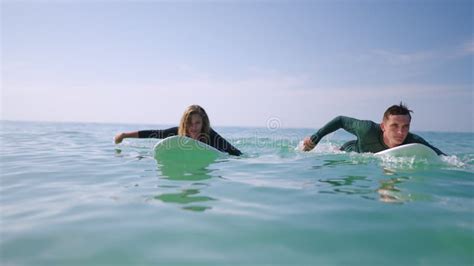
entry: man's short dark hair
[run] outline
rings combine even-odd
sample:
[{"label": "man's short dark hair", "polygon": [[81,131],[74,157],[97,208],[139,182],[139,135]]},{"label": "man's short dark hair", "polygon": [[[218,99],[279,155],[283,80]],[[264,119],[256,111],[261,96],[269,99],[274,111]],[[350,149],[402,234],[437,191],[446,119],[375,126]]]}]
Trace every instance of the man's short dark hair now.
[{"label": "man's short dark hair", "polygon": [[399,105],[393,105],[388,108],[385,112],[383,117],[384,121],[388,119],[390,115],[408,115],[410,118],[411,121],[411,117],[410,113],[413,113],[413,111],[408,109],[408,107],[404,104],[401,101]]}]

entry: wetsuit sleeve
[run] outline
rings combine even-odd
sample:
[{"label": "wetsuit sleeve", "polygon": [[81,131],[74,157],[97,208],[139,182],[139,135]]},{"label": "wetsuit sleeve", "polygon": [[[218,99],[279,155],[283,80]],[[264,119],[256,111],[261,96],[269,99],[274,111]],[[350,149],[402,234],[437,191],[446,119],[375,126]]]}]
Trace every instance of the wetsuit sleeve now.
[{"label": "wetsuit sleeve", "polygon": [[210,135],[210,145],[215,148],[223,152],[229,153],[231,155],[239,156],[243,153],[242,152],[233,146],[216,132],[212,129],[211,128]]},{"label": "wetsuit sleeve", "polygon": [[410,143],[419,143],[425,145],[429,147],[433,150],[439,155],[445,155],[446,157],[446,154],[442,152],[442,151],[428,143],[428,142],[421,137],[415,134],[411,134],[410,132]]},{"label": "wetsuit sleeve", "polygon": [[178,127],[173,127],[168,129],[162,130],[148,130],[138,131],[138,134],[139,138],[155,138],[162,139],[168,137],[173,136],[178,134]]},{"label": "wetsuit sleeve", "polygon": [[311,137],[311,141],[316,145],[325,136],[341,128],[345,130],[354,135],[358,136],[362,130],[367,130],[371,125],[369,121],[365,121],[356,119],[350,117],[342,116],[338,116],[329,122],[320,129],[314,134]]}]

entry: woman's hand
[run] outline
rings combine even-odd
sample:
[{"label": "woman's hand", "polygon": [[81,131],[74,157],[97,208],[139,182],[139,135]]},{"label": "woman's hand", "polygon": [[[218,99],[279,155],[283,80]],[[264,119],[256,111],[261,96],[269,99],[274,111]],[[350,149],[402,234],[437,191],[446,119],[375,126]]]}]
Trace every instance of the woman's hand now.
[{"label": "woman's hand", "polygon": [[120,144],[125,137],[125,133],[120,133],[116,135],[114,141],[115,139],[115,144]]}]

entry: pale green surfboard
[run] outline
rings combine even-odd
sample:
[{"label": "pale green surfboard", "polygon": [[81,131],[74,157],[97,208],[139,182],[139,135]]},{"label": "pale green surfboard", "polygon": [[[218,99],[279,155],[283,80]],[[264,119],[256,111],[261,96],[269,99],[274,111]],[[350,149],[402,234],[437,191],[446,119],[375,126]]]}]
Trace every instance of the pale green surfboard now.
[{"label": "pale green surfboard", "polygon": [[203,165],[212,163],[218,159],[226,156],[226,154],[204,143],[185,136],[172,136],[159,141],[154,147],[154,156],[157,161],[163,163],[172,163],[190,165]]},{"label": "pale green surfboard", "polygon": [[382,151],[374,154],[377,156],[401,157],[415,157],[420,159],[435,160],[439,160],[439,157],[435,151],[425,145],[416,143],[411,143],[413,144],[408,144],[399,146]]}]

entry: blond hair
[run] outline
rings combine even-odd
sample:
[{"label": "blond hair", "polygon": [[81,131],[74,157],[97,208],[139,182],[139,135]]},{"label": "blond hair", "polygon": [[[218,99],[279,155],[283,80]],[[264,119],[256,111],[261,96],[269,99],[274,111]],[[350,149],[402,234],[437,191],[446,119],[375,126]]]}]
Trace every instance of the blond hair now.
[{"label": "blond hair", "polygon": [[205,142],[205,143],[209,143],[210,126],[210,122],[206,112],[201,106],[197,105],[190,105],[185,111],[181,119],[178,131],[178,135],[182,136],[186,136],[188,127],[190,125],[191,121],[192,115],[197,114],[201,116],[202,120],[202,128],[200,133],[199,140]]}]

